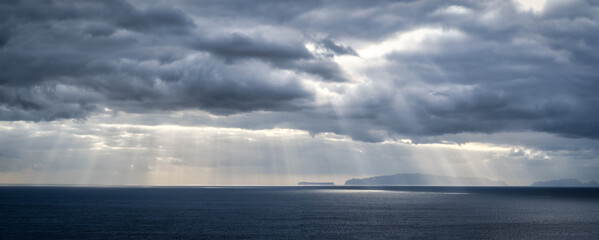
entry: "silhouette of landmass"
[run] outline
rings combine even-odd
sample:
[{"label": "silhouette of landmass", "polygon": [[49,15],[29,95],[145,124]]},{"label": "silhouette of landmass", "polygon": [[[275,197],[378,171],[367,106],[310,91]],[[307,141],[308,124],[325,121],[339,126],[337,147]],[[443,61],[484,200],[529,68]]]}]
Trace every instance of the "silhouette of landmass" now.
[{"label": "silhouette of landmass", "polygon": [[454,177],[425,174],[396,174],[394,175],[378,176],[360,179],[352,179],[345,182],[345,185],[384,185],[388,186],[393,185],[406,185],[419,186],[423,185],[444,186],[506,186],[507,184],[502,181],[494,181],[486,178],[464,177]]},{"label": "silhouette of landmass", "polygon": [[535,182],[530,186],[537,186],[556,187],[599,187],[599,184],[595,181],[591,181],[587,183],[584,183],[574,178],[565,178],[563,179],[559,179],[555,180],[555,179],[547,181],[541,181]]},{"label": "silhouette of landmass", "polygon": [[298,185],[305,185],[318,186],[325,185],[329,186],[330,185],[334,185],[334,182],[299,182]]}]

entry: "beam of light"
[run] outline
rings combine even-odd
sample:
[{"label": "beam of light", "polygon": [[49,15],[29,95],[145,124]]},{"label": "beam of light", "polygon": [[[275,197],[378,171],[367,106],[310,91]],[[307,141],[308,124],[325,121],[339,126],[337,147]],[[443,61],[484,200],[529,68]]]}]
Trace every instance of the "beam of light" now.
[{"label": "beam of light", "polygon": [[432,28],[421,28],[410,31],[397,33],[391,37],[382,42],[370,45],[364,48],[358,50],[359,57],[360,56],[367,59],[373,59],[380,58],[390,53],[397,52],[412,52],[421,51],[434,52],[439,50],[436,44],[442,41],[461,40],[467,37],[462,31],[454,29]]},{"label": "beam of light", "polygon": [[[418,126],[418,121],[413,109],[409,103],[410,99],[404,93],[410,90],[402,87],[397,88],[398,82],[404,82],[413,84],[421,80],[421,76],[415,75],[410,69],[405,68],[395,72],[398,76],[368,76],[373,74],[373,68],[382,68],[390,64],[385,57],[390,54],[394,53],[411,52],[435,52],[440,50],[438,46],[445,41],[460,41],[466,39],[466,35],[460,31],[455,29],[429,28],[421,28],[403,32],[399,32],[392,36],[381,42],[367,44],[357,50],[359,57],[350,56],[348,57],[340,57],[335,59],[345,71],[349,72],[352,76],[356,76],[362,79],[360,87],[378,87],[388,85],[387,87],[377,88],[379,94],[390,89],[395,89],[393,93],[385,93],[392,96],[392,102],[387,103],[390,111],[398,113],[397,118],[397,124],[401,124],[414,126]],[[440,172],[451,175],[455,175],[454,169],[449,167],[449,164],[436,164],[437,169],[431,169],[433,168],[422,161],[416,161],[420,170],[429,171]],[[429,59],[438,75],[446,82],[448,82],[447,77],[442,69],[437,66],[433,61]],[[433,150],[431,153],[436,160],[440,162],[445,162],[446,155]],[[334,104],[337,115],[341,118],[345,115],[342,108]],[[359,168],[369,172],[373,171],[370,167],[362,165]],[[455,7],[450,10],[462,10],[461,13],[465,13],[468,9],[456,8]],[[404,169],[396,169],[397,172],[404,172]],[[367,68],[370,70],[369,74],[364,74]],[[342,118],[339,122],[344,123]],[[430,88],[434,86],[426,86]]]},{"label": "beam of light", "polygon": [[545,6],[547,2],[547,0],[514,0],[519,8],[524,11],[531,11],[535,13],[539,13],[543,11]]},{"label": "beam of light", "polygon": [[[333,133],[323,133],[312,135],[305,131],[289,129],[274,129],[252,130],[235,128],[167,125],[94,124],[92,120],[86,123],[67,123],[63,122],[35,123],[16,122],[0,124],[0,131],[9,131],[13,134],[0,134],[0,141],[6,145],[10,139],[27,139],[19,144],[27,148],[37,148],[35,152],[15,155],[19,161],[39,162],[47,164],[0,172],[0,180],[4,183],[68,183],[91,184],[147,184],[170,185],[192,184],[199,185],[294,185],[300,181],[334,181],[339,185],[349,178],[399,173],[426,173],[443,175],[501,178],[511,184],[530,184],[526,174],[531,168],[527,163],[549,161],[559,163],[560,159],[567,159],[569,155],[554,156],[544,151],[520,145],[511,145],[476,142],[467,142],[460,144],[450,141],[415,143],[408,138],[388,139],[380,144],[356,141],[346,136]],[[562,163],[555,165],[531,166],[537,169],[542,167],[547,174],[574,172]],[[58,144],[38,145],[41,135]],[[5,158],[8,150],[0,148],[0,157]],[[19,132],[14,129],[28,129]],[[34,154],[36,161],[30,161]]]}]

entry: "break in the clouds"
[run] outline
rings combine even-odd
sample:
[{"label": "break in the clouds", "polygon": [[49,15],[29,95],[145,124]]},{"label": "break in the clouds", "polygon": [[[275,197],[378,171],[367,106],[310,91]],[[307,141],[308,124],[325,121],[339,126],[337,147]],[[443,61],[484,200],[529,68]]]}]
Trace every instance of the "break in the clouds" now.
[{"label": "break in the clouds", "polygon": [[[344,162],[345,154],[330,154],[329,167],[318,165],[319,152],[277,165],[264,149],[248,156],[232,153],[227,161],[236,166],[235,175],[245,171],[242,162],[260,159],[267,165],[302,169],[296,171],[264,170],[262,174],[336,174],[351,176],[382,173],[391,168],[397,172],[416,171],[475,176],[475,171],[461,170],[453,173],[415,166],[425,165],[436,156],[397,153],[409,152],[414,143],[431,144],[465,144],[474,142],[500,146],[502,150],[477,160],[464,157],[473,167],[487,160],[505,163],[506,170],[485,172],[497,178],[517,178],[525,181],[522,175],[549,177],[548,172],[591,179],[599,176],[582,169],[598,169],[599,107],[599,3],[592,1],[523,1],[510,1],[198,1],[2,1],[0,6],[0,119],[4,128],[2,141],[14,147],[0,149],[1,172],[84,165],[91,158],[59,151],[69,163],[52,165],[26,149],[26,142],[40,143],[39,133],[42,126],[54,126],[48,135],[68,135],[69,142],[80,134],[61,132],[56,123],[66,124],[97,140],[112,142],[124,137],[99,131],[106,124],[149,130],[146,140],[167,134],[150,127],[204,128],[240,129],[238,133],[259,135],[255,148],[268,141],[266,132],[284,129],[308,134],[306,146],[324,141],[322,136],[334,135],[354,144],[369,146],[369,170],[357,171],[357,162]],[[113,151],[111,144],[89,145],[82,149],[106,149],[103,156],[119,163],[106,165],[116,169],[128,168],[131,159],[142,159],[141,155],[130,156],[135,149]],[[143,156],[148,166],[172,157],[182,164],[190,162],[191,156],[163,156],[154,151],[164,145],[152,141],[139,143],[138,148],[147,150]],[[398,150],[371,150],[390,142],[398,144]],[[314,162],[320,168],[300,167],[298,161]],[[555,173],[555,165],[567,170],[568,174]],[[216,143],[205,140],[194,145],[212,146]],[[198,161],[206,163],[219,158],[211,156]],[[336,145],[342,153],[350,145]]]}]

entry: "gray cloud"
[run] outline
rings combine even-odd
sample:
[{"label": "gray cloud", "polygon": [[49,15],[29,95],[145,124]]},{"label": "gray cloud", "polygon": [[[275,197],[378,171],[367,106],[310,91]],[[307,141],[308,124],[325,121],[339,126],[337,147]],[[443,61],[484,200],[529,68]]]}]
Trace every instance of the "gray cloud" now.
[{"label": "gray cloud", "polygon": [[[266,110],[256,120],[241,124],[248,128],[263,128],[283,126],[307,130],[313,133],[330,132],[347,135],[359,140],[376,142],[400,136],[420,137],[459,133],[493,133],[507,131],[541,131],[571,137],[599,138],[598,83],[599,74],[595,66],[599,59],[598,4],[583,1],[551,2],[539,13],[521,11],[510,1],[453,1],[440,3],[435,1],[370,2],[352,1],[309,1],[292,3],[215,1],[163,3],[109,1],[93,2],[16,1],[0,4],[0,98],[0,119],[7,121],[20,120],[45,121],[67,118],[81,119],[108,108],[132,113],[165,112],[200,109],[220,116]],[[440,36],[424,37],[418,49],[387,52],[382,58],[385,63],[360,70],[361,79],[355,79],[336,59],[340,57],[352,57],[372,63],[359,52],[364,46],[375,44],[403,33],[424,28],[440,30]],[[314,80],[340,96],[334,103],[327,98],[318,100]],[[450,31],[461,34],[459,38],[443,38]]]},{"label": "gray cloud", "polygon": [[[501,24],[491,21],[483,21],[485,10],[475,10],[469,20],[479,20],[444,26],[463,31],[467,38],[461,41],[435,44],[442,50],[410,53],[395,53],[388,56],[395,64],[406,68],[420,80],[436,86],[445,86],[437,90],[432,87],[427,94],[411,95],[414,104],[411,108],[422,115],[415,114],[424,125],[423,133],[434,134],[475,131],[486,132],[529,129],[556,133],[571,137],[584,137],[597,138],[598,125],[594,124],[599,117],[594,109],[599,99],[591,94],[599,89],[596,83],[599,73],[593,67],[598,60],[597,55],[587,50],[599,48],[596,34],[588,34],[599,30],[597,6],[579,2],[559,6],[559,14],[556,6],[549,4],[541,15],[524,14],[509,6],[493,9],[497,19],[506,19]],[[563,7],[570,9],[564,14]]]},{"label": "gray cloud", "polygon": [[269,40],[258,38],[254,39],[239,33],[232,33],[227,36],[219,37],[212,39],[201,39],[196,45],[200,50],[204,50],[226,58],[232,60],[249,57],[266,59],[269,60],[274,61],[312,58],[312,54],[305,48],[301,41],[297,41],[292,43],[278,42],[269,42]]},{"label": "gray cloud", "polygon": [[[3,43],[0,61],[6,68],[0,75],[0,119],[44,121],[65,118],[85,118],[100,106],[136,112],[154,109],[171,110],[190,108],[200,108],[220,114],[228,114],[241,111],[268,110],[280,110],[285,111],[298,108],[311,98],[311,94],[304,89],[296,75],[274,69],[262,61],[248,61],[229,63],[194,50],[187,43],[199,36],[190,17],[179,8],[140,8],[121,1],[63,3],[50,1],[42,3],[22,1],[1,6],[2,18],[1,26]],[[244,38],[232,39],[232,46],[238,46],[229,54],[235,59],[262,53],[267,59],[292,53],[286,46],[276,46],[271,51],[269,43],[259,41],[243,45]],[[201,49],[210,53],[224,54],[227,48],[218,41],[213,41],[210,50]],[[309,57],[310,53],[305,50],[299,54]]]},{"label": "gray cloud", "polygon": [[187,32],[188,28],[194,25],[190,18],[180,10],[170,9],[152,8],[141,11],[137,11],[133,9],[127,9],[131,11],[118,14],[120,18],[116,21],[117,26],[138,31],[153,31],[166,29],[170,30],[169,33],[183,33]]},{"label": "gray cloud", "polygon": [[326,38],[322,40],[319,43],[322,48],[330,50],[332,53],[329,54],[329,56],[334,55],[349,55],[358,56],[358,55],[354,49],[348,46],[344,46],[339,44],[337,44],[330,39]]},{"label": "gray cloud", "polygon": [[[305,42],[300,40],[277,36],[279,34],[285,34],[276,32],[266,36],[249,36],[239,33],[229,33],[224,36],[208,37],[201,38],[193,45],[196,49],[209,52],[216,56],[224,58],[228,63],[234,63],[251,59],[258,59],[269,63],[274,67],[281,69],[286,69],[302,73],[312,74],[325,81],[330,81],[341,82],[348,81],[337,64],[329,59],[335,55],[357,55],[351,47],[347,47],[335,44],[332,40],[326,39],[318,41],[318,50],[323,50],[326,52],[316,55],[310,52],[305,46]],[[264,39],[269,36],[272,39]]]}]

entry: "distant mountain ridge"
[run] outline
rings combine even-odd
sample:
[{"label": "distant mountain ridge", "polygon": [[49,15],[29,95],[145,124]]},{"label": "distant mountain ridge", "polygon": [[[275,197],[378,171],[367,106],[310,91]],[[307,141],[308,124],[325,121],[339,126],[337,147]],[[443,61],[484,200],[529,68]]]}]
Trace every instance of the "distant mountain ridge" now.
[{"label": "distant mountain ridge", "polygon": [[535,182],[530,186],[538,186],[557,187],[599,187],[599,183],[595,181],[591,181],[587,183],[584,183],[577,179],[573,178],[565,178],[561,179],[555,179],[547,181],[541,181]]},{"label": "distant mountain ridge", "polygon": [[445,186],[506,186],[507,184],[502,181],[496,181],[485,178],[465,177],[454,177],[425,174],[397,174],[393,175],[388,175],[359,179],[351,179],[346,181],[344,185],[364,185],[387,186],[397,185],[420,186],[428,185]]}]

